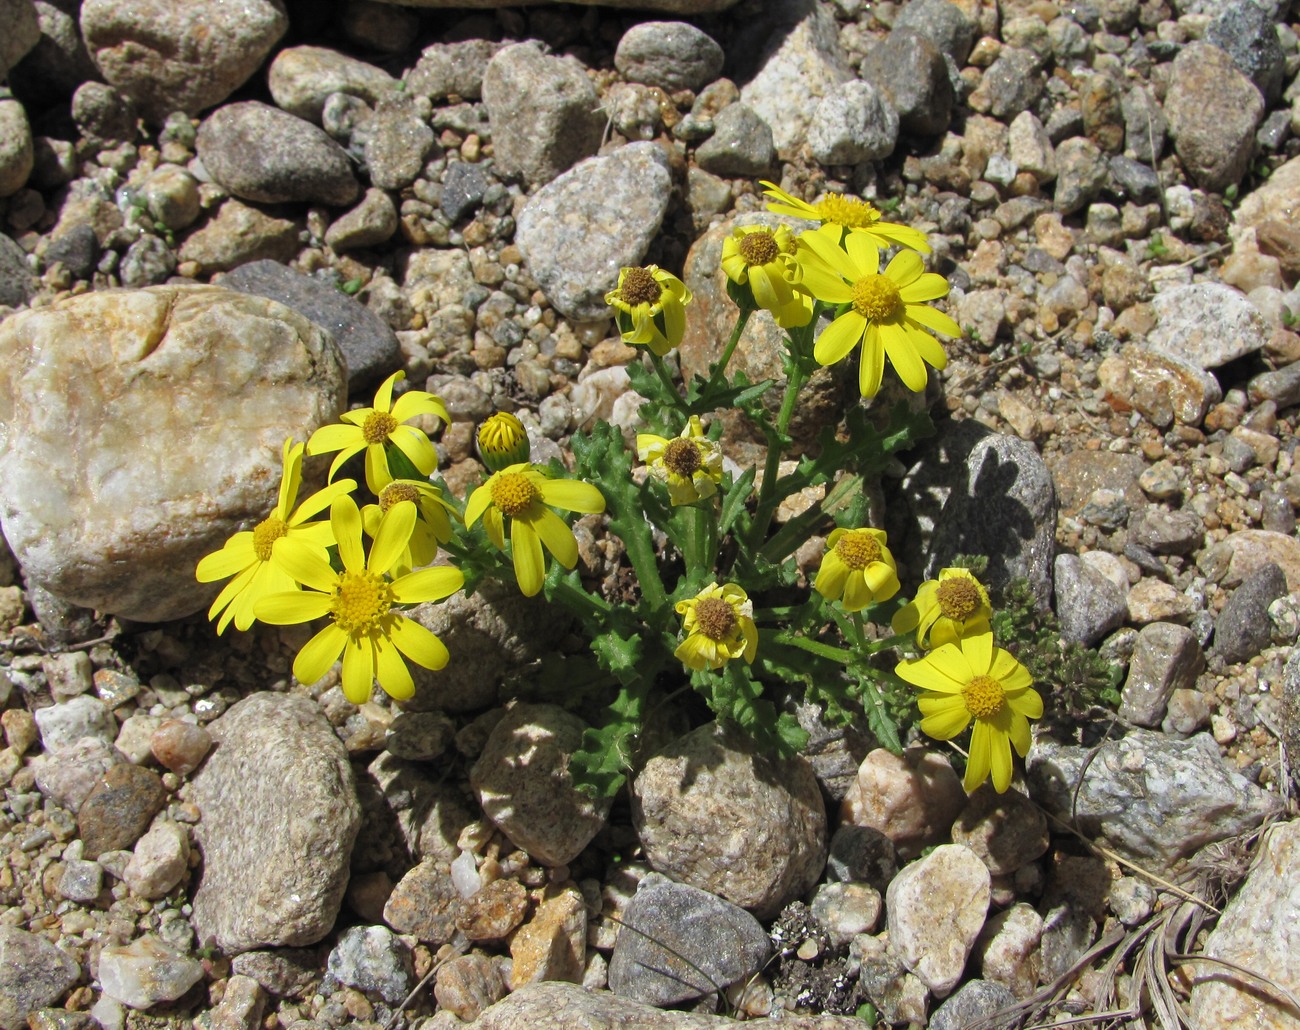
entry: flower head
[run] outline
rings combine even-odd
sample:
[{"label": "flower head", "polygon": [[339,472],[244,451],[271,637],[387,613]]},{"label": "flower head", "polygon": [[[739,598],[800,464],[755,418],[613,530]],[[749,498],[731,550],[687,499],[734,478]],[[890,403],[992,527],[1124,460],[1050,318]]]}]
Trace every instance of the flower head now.
[{"label": "flower head", "polygon": [[737,227],[723,242],[721,268],[731,281],[741,286],[748,285],[755,305],[772,313],[779,326],[789,328],[806,325],[812,316],[812,298],[798,286],[803,275],[795,257],[795,239],[787,226],[746,225]]},{"label": "flower head", "polygon": [[218,617],[217,631],[220,635],[233,619],[238,630],[247,630],[255,620],[254,604],[271,592],[297,590],[297,584],[282,562],[282,541],[293,540],[309,545],[323,558],[334,539],[329,522],[307,520],[330,505],[334,499],[355,489],[355,480],[342,480],[315,493],[294,509],[302,481],[303,444],[286,439],[282,453],[283,470],[277,503],[272,512],[251,531],[239,532],[230,537],[222,548],[203,557],[196,567],[196,580],[204,583],[232,577],[215,599],[207,615],[210,620]]},{"label": "flower head", "polygon": [[530,445],[527,432],[521,421],[510,412],[498,411],[483,421],[479,426],[476,437],[478,453],[485,466],[492,472],[497,472],[510,465],[528,462],[530,455]]},{"label": "flower head", "polygon": [[331,621],[305,644],[294,660],[293,673],[304,685],[319,681],[342,652],[342,688],[347,699],[357,705],[368,700],[375,680],[397,701],[411,698],[415,685],[403,656],[432,671],[445,667],[449,657],[446,647],[431,631],[395,610],[395,606],[441,600],[461,588],[465,579],[459,570],[449,567],[428,568],[391,579],[388,574],[408,545],[416,517],[416,504],[402,501],[384,513],[367,557],[362,544],[362,518],[352,498],[345,495],[332,502],[330,519],[343,568],[337,572],[325,559],[302,547],[286,548],[285,565],[296,580],[309,589],[267,596],[257,604],[257,618],[272,624],[295,624],[327,616]]},{"label": "flower head", "polygon": [[798,243],[803,254],[804,285],[816,299],[848,307],[816,338],[814,357],[823,366],[836,363],[862,342],[859,382],[862,397],[873,397],[880,388],[886,354],[905,385],[915,393],[924,390],[927,381],[926,362],[939,370],[946,366],[947,356],[932,331],[960,337],[961,329],[953,319],[923,303],[947,295],[950,286],[942,276],[924,271],[923,261],[915,251],[903,250],[895,255],[882,274],[879,270],[879,251],[876,244],[862,234],[849,234],[840,246],[837,229],[821,229],[800,235]]},{"label": "flower head", "polygon": [[694,597],[679,602],[674,606],[677,613],[684,616],[683,629],[687,635],[673,654],[692,670],[719,669],[731,659],[741,657],[749,664],[756,655],[758,640],[757,628],[753,620],[753,606],[746,593],[740,586],[730,583],[720,586],[714,581]]},{"label": "flower head", "polygon": [[886,533],[881,530],[866,528],[853,530],[838,528],[830,534],[820,568],[813,585],[815,590],[829,600],[842,600],[844,610],[857,613],[867,606],[892,598],[900,588],[894,559],[886,546]]},{"label": "flower head", "polygon": [[975,790],[991,773],[994,787],[999,793],[1006,791],[1012,777],[1011,745],[1024,758],[1032,741],[1028,720],[1040,718],[1043,712],[1042,697],[1032,688],[1032,675],[1008,651],[994,646],[992,632],[984,632],[942,645],[922,658],[906,660],[896,666],[897,676],[923,691],[917,702],[922,715],[920,730],[935,739],[948,740],[959,734],[974,719],[967,766],[963,784],[968,792]]},{"label": "flower head", "polygon": [[648,464],[651,475],[667,485],[671,504],[675,506],[689,504],[716,495],[722,474],[722,452],[720,446],[705,435],[699,417],[692,415],[680,436],[670,439],[651,434],[637,434],[637,456]]},{"label": "flower head", "polygon": [[390,375],[379,387],[374,399],[374,406],[342,413],[343,424],[336,423],[319,428],[308,441],[307,454],[313,455],[338,451],[329,471],[331,480],[347,459],[364,450],[367,486],[377,495],[382,486],[381,467],[387,468],[385,445],[390,443],[396,446],[422,475],[429,476],[437,465],[436,449],[422,430],[404,423],[421,414],[433,414],[447,424],[450,419],[444,404],[438,397],[425,391],[411,390],[392,401],[393,384],[406,376],[402,370]]},{"label": "flower head", "polygon": [[378,504],[367,504],[361,511],[364,531],[373,539],[377,534],[383,518],[392,507],[405,500],[416,504],[417,516],[408,545],[393,566],[394,571],[402,573],[431,564],[436,557],[438,546],[449,541],[453,533],[451,519],[461,518],[455,508],[444,499],[440,490],[430,482],[421,480],[394,479],[385,465],[381,470],[385,482],[378,494]]},{"label": "flower head", "polygon": [[877,248],[886,249],[896,245],[927,253],[931,250],[924,233],[911,227],[879,220],[882,213],[864,200],[837,194],[825,194],[821,200],[811,204],[794,197],[769,181],[761,181],[766,196],[772,199],[766,207],[770,212],[819,221],[824,225],[835,227],[837,241],[844,231],[869,239]]},{"label": "flower head", "polygon": [[625,267],[620,270],[617,287],[605,295],[605,302],[615,309],[615,318],[624,341],[630,344],[648,346],[659,358],[681,343],[685,330],[684,305],[692,301],[692,294],[678,278],[654,265],[642,267]]},{"label": "flower head", "polygon": [[992,612],[987,591],[971,572],[964,568],[945,568],[939,572],[937,580],[926,581],[919,587],[913,600],[894,615],[891,625],[893,632],[899,634],[916,630],[918,647],[936,647],[945,643],[954,642],[967,635],[977,635],[989,631]]},{"label": "flower head", "polygon": [[577,542],[571,529],[550,507],[585,513],[604,512],[605,498],[595,486],[581,481],[550,478],[532,464],[518,463],[495,473],[469,497],[465,513],[466,526],[472,526],[481,516],[488,536],[497,549],[505,550],[504,519],[509,517],[513,564],[520,589],[525,596],[535,596],[541,589],[545,573],[543,546],[568,570],[576,565],[578,554]]}]

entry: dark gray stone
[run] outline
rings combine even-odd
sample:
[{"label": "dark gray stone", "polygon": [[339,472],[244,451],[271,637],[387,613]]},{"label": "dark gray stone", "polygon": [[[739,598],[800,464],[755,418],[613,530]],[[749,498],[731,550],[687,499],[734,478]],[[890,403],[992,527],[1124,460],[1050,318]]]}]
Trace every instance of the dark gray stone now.
[{"label": "dark gray stone", "polygon": [[609,987],[618,996],[660,1007],[701,997],[747,978],[762,969],[771,952],[771,944],[761,924],[750,913],[708,892],[652,874],[645,878],[624,912],[609,966]]},{"label": "dark gray stone", "polygon": [[1157,99],[1145,85],[1135,85],[1123,95],[1121,107],[1125,125],[1125,138],[1127,147],[1131,149],[1136,160],[1151,166],[1158,161],[1164,149],[1168,128],[1167,120]]},{"label": "dark gray stone", "polygon": [[1030,51],[1008,46],[985,72],[979,90],[987,102],[989,114],[996,118],[1003,119],[1033,107],[1044,91],[1046,82],[1039,58]]},{"label": "dark gray stone", "polygon": [[119,276],[123,286],[137,288],[164,283],[175,270],[177,261],[175,254],[162,238],[146,234],[131,244],[120,263]]},{"label": "dark gray stone", "polygon": [[27,1017],[30,1012],[52,1004],[76,983],[81,971],[77,963],[53,944],[40,936],[17,928],[6,926],[0,928],[0,1030],[19,1030],[28,1026]]},{"label": "dark gray stone", "polygon": [[898,115],[901,132],[929,137],[947,130],[955,98],[942,51],[932,39],[916,30],[896,27],[885,39],[870,50],[862,63],[860,77],[881,91]]},{"label": "dark gray stone", "polygon": [[1193,689],[1197,678],[1204,668],[1204,659],[1196,635],[1187,627],[1165,622],[1156,622],[1143,627],[1138,635],[1127,678],[1122,690],[1119,717],[1130,724],[1153,728],[1159,726],[1164,717],[1169,699],[1176,689]]},{"label": "dark gray stone", "polygon": [[443,178],[440,205],[443,212],[453,224],[468,216],[477,209],[491,181],[487,169],[480,163],[460,162],[450,163]]},{"label": "dark gray stone", "polygon": [[439,100],[455,95],[467,100],[478,100],[481,96],[484,76],[488,63],[503,44],[481,39],[448,43],[436,43],[425,48],[415,67],[404,77],[409,92]]},{"label": "dark gray stone", "polygon": [[1053,201],[1055,210],[1063,214],[1072,214],[1082,209],[1098,197],[1107,184],[1109,168],[1105,154],[1090,140],[1081,136],[1062,141],[1056,150],[1058,173]]},{"label": "dark gray stone", "polygon": [[1253,0],[1229,0],[1206,28],[1204,39],[1227,53],[1236,67],[1250,79],[1271,105],[1281,94],[1286,71],[1286,59],[1276,33],[1276,19]]},{"label": "dark gray stone", "polygon": [[894,30],[906,29],[914,31],[928,39],[960,66],[965,64],[975,38],[976,27],[961,8],[948,0],[914,0],[902,9],[895,19],[893,25]]},{"label": "dark gray stone", "polygon": [[929,1030],[961,1030],[988,1022],[989,1026],[998,1026],[992,1019],[999,1011],[1013,1007],[1018,999],[1004,984],[986,980],[969,980],[955,992],[933,1013],[928,1024]]},{"label": "dark gray stone", "polygon": [[614,59],[616,67],[627,81],[658,87],[670,93],[687,89],[697,92],[717,77],[723,68],[724,54],[720,46],[706,33],[686,22],[642,22],[631,27],[619,42]]},{"label": "dark gray stone", "polygon": [[1192,511],[1172,511],[1152,506],[1134,513],[1129,522],[1129,537],[1132,542],[1145,549],[1156,554],[1186,554],[1196,549],[1204,538],[1204,525],[1199,517]]},{"label": "dark gray stone", "polygon": [[349,393],[361,392],[375,385],[401,365],[400,347],[392,329],[369,309],[330,283],[304,275],[275,261],[262,260],[243,265],[219,278],[218,285],[244,293],[265,297],[283,304],[332,334],[347,364]]},{"label": "dark gray stone", "polygon": [[1267,609],[1276,599],[1288,594],[1286,577],[1280,566],[1275,563],[1269,563],[1250,575],[1229,597],[1215,623],[1214,650],[1226,663],[1247,662],[1270,644],[1270,622]]},{"label": "dark gray stone", "polygon": [[59,261],[77,278],[88,279],[94,271],[100,255],[99,241],[92,227],[84,223],[77,223],[52,238],[45,250],[44,259],[47,268]]},{"label": "dark gray stone", "polygon": [[714,120],[714,134],[696,150],[696,160],[699,167],[713,174],[734,177],[761,175],[770,172],[776,156],[772,130],[763,118],[749,106],[742,103],[735,103],[723,109]]},{"label": "dark gray stone", "polygon": [[843,823],[835,831],[830,840],[828,857],[824,878],[831,882],[865,882],[883,894],[899,869],[893,841],[881,831],[875,828]]},{"label": "dark gray stone", "polygon": [[1115,155],[1108,160],[1109,178],[1109,190],[1122,200],[1129,200],[1138,204],[1156,203],[1161,197],[1161,186],[1159,178],[1155,171],[1147,165],[1123,155]]},{"label": "dark gray stone", "polygon": [[1124,623],[1127,613],[1125,593],[1119,586],[1085,563],[1077,555],[1063,554],[1056,557],[1054,572],[1055,607],[1060,625],[1062,639],[1090,646]]},{"label": "dark gray stone", "polygon": [[97,147],[134,140],[137,132],[137,111],[130,99],[111,86],[100,82],[92,81],[81,84],[73,95],[71,111],[73,120],[85,138]]},{"label": "dark gray stone", "polygon": [[26,260],[26,255],[20,246],[4,233],[0,233],[0,304],[16,307],[24,306],[33,294],[35,284]]}]

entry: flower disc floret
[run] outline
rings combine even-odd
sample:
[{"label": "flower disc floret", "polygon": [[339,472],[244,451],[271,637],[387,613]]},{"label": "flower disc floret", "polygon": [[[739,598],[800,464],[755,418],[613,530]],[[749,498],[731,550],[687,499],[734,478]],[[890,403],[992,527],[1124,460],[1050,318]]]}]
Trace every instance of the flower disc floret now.
[{"label": "flower disc floret", "polygon": [[886,533],[872,528],[850,529],[838,528],[827,539],[826,551],[813,585],[815,590],[828,600],[841,601],[845,610],[855,612],[893,597],[900,587],[894,560],[886,545]]},{"label": "flower disc floret", "polygon": [[649,347],[655,355],[662,357],[682,341],[686,324],[684,306],[692,301],[692,293],[677,277],[655,265],[621,268],[616,288],[605,295],[605,302],[613,308],[621,336],[626,343]]},{"label": "flower disc floret", "polygon": [[380,469],[384,484],[378,495],[378,504],[367,504],[362,510],[363,529],[372,539],[376,536],[383,517],[388,511],[404,502],[413,502],[417,511],[417,519],[407,547],[389,571],[400,576],[413,569],[427,566],[435,560],[439,545],[450,541],[453,534],[451,521],[460,518],[458,511],[444,499],[439,488],[426,480],[393,479],[386,467]]},{"label": "flower disc floret", "polygon": [[720,586],[714,581],[694,597],[678,602],[674,608],[683,618],[684,639],[673,653],[689,668],[695,670],[718,669],[734,658],[743,658],[746,663],[752,662],[757,653],[758,633],[753,618],[753,606],[744,590],[736,584],[729,583]]},{"label": "flower disc floret", "polygon": [[358,572],[343,571],[340,575],[330,613],[337,625],[345,632],[351,634],[369,633],[379,626],[382,618],[392,607],[394,599],[392,590],[384,578],[368,571],[363,570]]},{"label": "flower disc floret", "polygon": [[637,456],[647,464],[651,477],[667,485],[671,505],[675,506],[691,504],[717,495],[723,471],[721,446],[708,438],[698,416],[691,416],[681,434],[673,439],[650,434],[637,434]]},{"label": "flower disc floret", "polygon": [[897,319],[901,312],[902,301],[899,287],[887,275],[875,275],[861,278],[853,284],[853,307],[860,314],[871,321],[882,322]]},{"label": "flower disc floret", "polygon": [[415,484],[411,482],[394,481],[390,483],[381,490],[378,497],[378,501],[381,513],[387,512],[394,505],[403,501],[417,502],[420,497],[420,493]]},{"label": "flower disc floret", "polygon": [[968,577],[962,576],[950,576],[939,581],[935,594],[941,616],[954,622],[963,622],[975,615],[982,605],[987,606],[988,600],[981,587],[973,576]]},{"label": "flower disc floret", "polygon": [[663,288],[655,279],[651,270],[640,267],[628,268],[620,288],[622,300],[633,306],[644,304],[651,305],[657,302],[663,294]]},{"label": "flower disc floret", "polygon": [[702,467],[703,461],[699,447],[693,440],[678,437],[670,441],[664,450],[663,459],[664,464],[673,474],[689,478]]},{"label": "flower disc floret", "polygon": [[465,512],[466,527],[472,527],[481,517],[488,539],[499,549],[505,551],[505,520],[510,519],[510,548],[517,581],[523,594],[534,597],[541,590],[545,574],[544,546],[566,569],[574,569],[578,556],[577,542],[571,529],[551,508],[583,513],[604,512],[605,498],[595,486],[581,481],[551,478],[532,464],[519,463],[495,473],[469,496]]},{"label": "flower disc floret", "polygon": [[272,515],[258,524],[253,531],[253,550],[258,560],[265,562],[271,560],[275,541],[287,535],[288,525],[284,520],[276,516]]},{"label": "flower disc floret", "polygon": [[892,631],[897,634],[916,632],[917,646],[934,647],[957,640],[966,635],[977,635],[989,630],[992,613],[987,591],[969,569],[954,567],[941,569],[936,580],[927,581],[921,585],[912,601],[897,612],[891,622]]},{"label": "flower disc floret", "polygon": [[1029,720],[1040,718],[1044,710],[1041,696],[1032,687],[1032,675],[1007,651],[995,646],[992,632],[983,632],[941,645],[922,658],[901,661],[894,670],[900,678],[922,691],[918,699],[921,731],[938,740],[951,740],[973,723],[964,786],[969,793],[991,776],[995,790],[1001,793],[1009,787],[1013,771],[1011,748],[1024,758],[1031,744]]},{"label": "flower disc floret", "polygon": [[738,244],[740,255],[748,266],[769,264],[782,253],[781,249],[777,244],[773,232],[770,230],[753,232],[742,235]]}]

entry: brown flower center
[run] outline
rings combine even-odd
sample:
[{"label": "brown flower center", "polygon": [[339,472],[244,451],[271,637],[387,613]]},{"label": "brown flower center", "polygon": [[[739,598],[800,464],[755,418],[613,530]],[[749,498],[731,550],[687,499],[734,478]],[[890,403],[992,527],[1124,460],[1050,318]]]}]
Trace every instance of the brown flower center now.
[{"label": "brown flower center", "polygon": [[746,233],[739,242],[738,247],[739,253],[748,265],[752,266],[769,264],[780,254],[780,249],[771,230],[763,229]]},{"label": "brown flower center", "polygon": [[835,546],[836,554],[851,570],[860,571],[868,567],[871,563],[881,561],[882,553],[879,544],[871,535],[863,532],[849,532],[840,537]]},{"label": "brown flower center", "polygon": [[663,291],[662,287],[649,270],[641,267],[627,269],[619,291],[624,301],[631,306],[643,304],[652,305],[660,299]]},{"label": "brown flower center", "polygon": [[852,305],[855,310],[870,321],[876,323],[892,321],[902,314],[903,304],[898,286],[886,275],[877,274],[863,277],[854,283],[852,289]]},{"label": "brown flower center", "polygon": [[373,411],[366,418],[362,426],[362,431],[367,444],[383,443],[400,423],[390,414],[385,412]]},{"label": "brown flower center", "polygon": [[732,604],[721,598],[709,597],[698,601],[695,607],[696,622],[701,633],[715,641],[725,640],[737,625],[737,616]]},{"label": "brown flower center", "polygon": [[978,718],[988,718],[996,714],[1004,706],[1005,692],[1000,682],[989,675],[980,675],[973,678],[961,692],[968,711]]},{"label": "brown flower center", "polygon": [[522,473],[502,473],[494,477],[490,489],[493,504],[504,514],[511,517],[517,517],[525,512],[540,496],[540,492],[532,481]]},{"label": "brown flower center", "polygon": [[702,459],[698,446],[690,439],[678,437],[670,441],[664,451],[662,461],[671,472],[688,479],[702,466]]},{"label": "brown flower center", "polygon": [[980,608],[982,601],[978,587],[970,579],[963,577],[955,577],[941,581],[937,589],[936,594],[941,614],[945,617],[957,622],[962,622],[974,615]]},{"label": "brown flower center", "polygon": [[258,559],[264,562],[271,559],[274,542],[287,534],[288,526],[284,521],[272,515],[257,525],[253,532],[253,550]]}]

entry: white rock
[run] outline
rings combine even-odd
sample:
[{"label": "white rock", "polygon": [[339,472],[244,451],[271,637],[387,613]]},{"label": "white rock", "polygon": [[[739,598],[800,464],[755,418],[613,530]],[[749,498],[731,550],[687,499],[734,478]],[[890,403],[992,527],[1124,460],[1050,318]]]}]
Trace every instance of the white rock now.
[{"label": "white rock", "polygon": [[171,891],[188,872],[189,840],[184,828],[171,820],[158,820],[135,845],[132,857],[125,868],[124,879],[133,892],[147,899],[161,898]]},{"label": "white rock", "polygon": [[84,737],[94,737],[111,743],[118,734],[118,726],[108,706],[95,697],[81,695],[70,700],[38,710],[34,713],[45,751],[50,751],[71,744]]},{"label": "white rock", "polygon": [[160,1002],[176,1000],[203,977],[203,969],[199,962],[167,944],[156,936],[148,935],[126,945],[108,946],[101,953],[99,963],[99,979],[105,995],[133,1009],[144,1010]]}]

